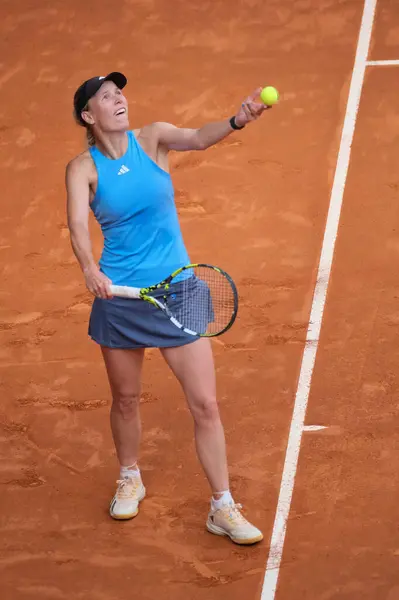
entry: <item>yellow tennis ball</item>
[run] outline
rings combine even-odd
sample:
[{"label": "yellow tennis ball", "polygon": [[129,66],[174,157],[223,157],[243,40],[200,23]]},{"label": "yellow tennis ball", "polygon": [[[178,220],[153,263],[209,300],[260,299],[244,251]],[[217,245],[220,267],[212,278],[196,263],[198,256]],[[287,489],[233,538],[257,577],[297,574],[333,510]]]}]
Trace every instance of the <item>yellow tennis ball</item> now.
[{"label": "yellow tennis ball", "polygon": [[260,94],[260,97],[264,104],[268,106],[271,106],[277,103],[279,99],[279,94],[275,87],[270,86],[266,86],[268,87],[263,88]]}]

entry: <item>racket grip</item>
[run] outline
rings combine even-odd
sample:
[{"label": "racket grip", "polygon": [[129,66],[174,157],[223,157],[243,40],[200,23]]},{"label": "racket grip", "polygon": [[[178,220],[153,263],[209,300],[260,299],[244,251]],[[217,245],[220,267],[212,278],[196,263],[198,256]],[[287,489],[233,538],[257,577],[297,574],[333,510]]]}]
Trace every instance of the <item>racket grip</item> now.
[{"label": "racket grip", "polygon": [[137,288],[126,286],[111,285],[110,288],[112,294],[116,296],[135,299],[140,299],[140,288]]}]

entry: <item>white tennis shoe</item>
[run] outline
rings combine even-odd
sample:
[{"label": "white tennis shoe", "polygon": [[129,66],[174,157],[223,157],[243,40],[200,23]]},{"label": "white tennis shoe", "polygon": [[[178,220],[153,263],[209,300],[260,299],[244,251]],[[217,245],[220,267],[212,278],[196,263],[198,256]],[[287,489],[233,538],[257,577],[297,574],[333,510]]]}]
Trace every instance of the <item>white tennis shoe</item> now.
[{"label": "white tennis shoe", "polygon": [[120,520],[127,520],[136,517],[139,511],[139,503],[145,498],[146,491],[140,476],[125,477],[124,479],[117,480],[118,487],[110,505],[110,516],[115,519]]},{"label": "white tennis shoe", "polygon": [[242,506],[239,504],[228,504],[219,509],[211,508],[206,525],[208,531],[216,535],[223,536],[228,536],[235,544],[246,545],[254,544],[263,540],[263,536],[262,532],[249,522],[245,518],[241,513]]}]

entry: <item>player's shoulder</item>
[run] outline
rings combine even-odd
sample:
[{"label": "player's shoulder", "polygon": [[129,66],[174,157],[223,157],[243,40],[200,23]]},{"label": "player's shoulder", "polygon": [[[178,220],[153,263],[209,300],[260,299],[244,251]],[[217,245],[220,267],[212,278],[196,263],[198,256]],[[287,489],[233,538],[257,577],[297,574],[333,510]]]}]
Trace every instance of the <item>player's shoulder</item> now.
[{"label": "player's shoulder", "polygon": [[89,177],[93,170],[94,164],[89,150],[86,150],[81,153],[72,159],[68,162],[66,168],[66,172],[67,176],[86,175]]},{"label": "player's shoulder", "polygon": [[90,163],[91,162],[92,164],[92,158],[89,150],[87,149],[76,156],[69,161],[67,165],[67,169],[76,169],[80,167],[84,166]]}]

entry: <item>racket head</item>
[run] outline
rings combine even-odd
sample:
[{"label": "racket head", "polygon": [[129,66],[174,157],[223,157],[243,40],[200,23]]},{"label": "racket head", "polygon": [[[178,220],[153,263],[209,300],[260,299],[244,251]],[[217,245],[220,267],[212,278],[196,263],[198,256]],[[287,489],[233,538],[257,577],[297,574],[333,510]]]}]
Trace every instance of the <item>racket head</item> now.
[{"label": "racket head", "polygon": [[142,298],[155,304],[165,312],[173,323],[188,334],[200,337],[213,337],[221,335],[231,328],[237,316],[238,310],[238,294],[236,286],[230,275],[218,267],[204,263],[192,263],[177,270],[161,283],[157,285],[142,291]]}]

